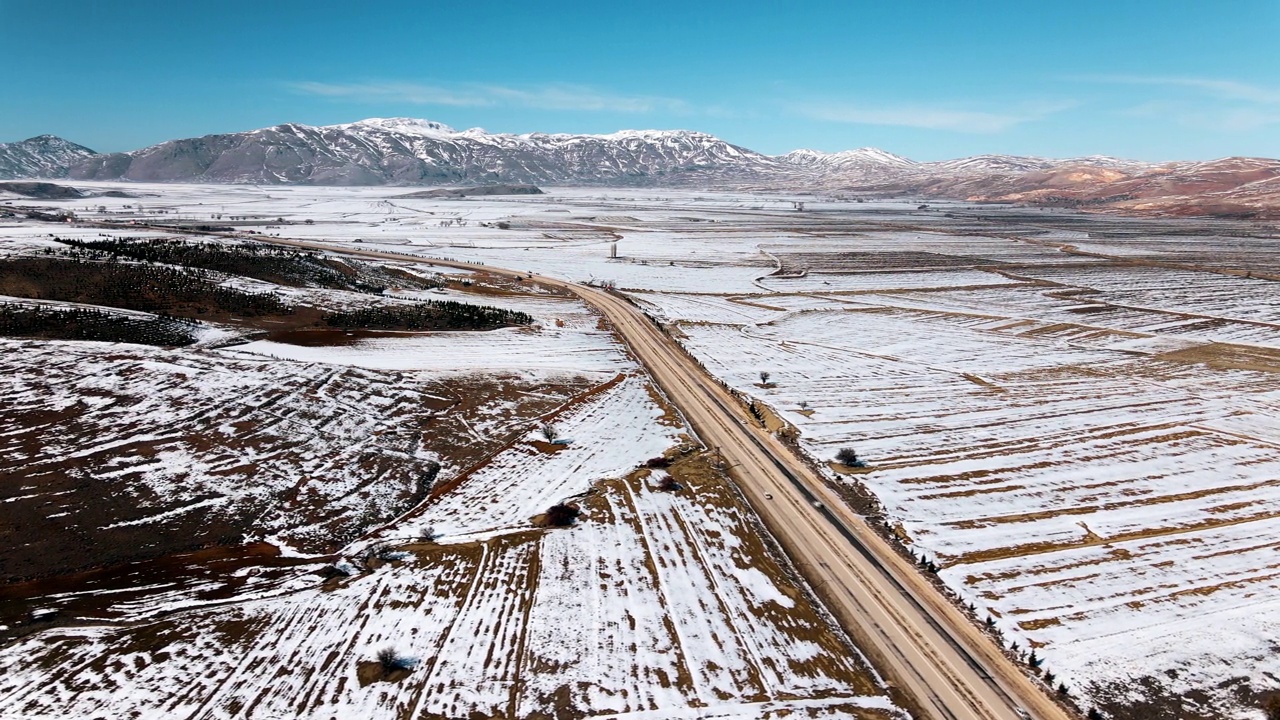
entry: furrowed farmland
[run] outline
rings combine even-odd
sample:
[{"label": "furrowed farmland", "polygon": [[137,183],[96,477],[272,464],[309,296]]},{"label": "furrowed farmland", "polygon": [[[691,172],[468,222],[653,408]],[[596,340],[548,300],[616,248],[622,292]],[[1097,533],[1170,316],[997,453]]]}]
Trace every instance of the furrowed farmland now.
[{"label": "furrowed farmland", "polygon": [[[724,465],[702,450],[595,312],[560,293],[471,271],[238,249],[234,243],[141,231],[125,239],[60,228],[58,237],[20,223],[4,247],[9,261],[57,263],[74,251],[78,279],[58,296],[16,284],[8,305],[56,314],[89,307],[104,343],[25,335],[1,340],[6,543],[0,620],[7,645],[0,657],[0,716],[343,717],[356,714],[420,718],[725,717],[903,718],[882,682],[807,588],[726,478]],[[188,318],[146,311],[94,290],[96,273],[118,270],[145,282],[198,275],[202,286],[277,298],[269,312],[250,317],[212,304],[176,306]],[[325,314],[366,308],[435,307],[447,299],[511,320],[506,327],[417,331],[332,326]],[[114,317],[173,322],[193,339],[184,348],[130,344]],[[557,522],[558,507],[577,517]]]},{"label": "furrowed farmland", "polygon": [[[599,313],[537,276],[604,288],[632,303],[808,463],[1051,696],[1114,720],[1254,720],[1280,686],[1280,383],[1280,289],[1275,228],[1242,221],[1139,219],[961,203],[798,198],[742,193],[552,188],[543,196],[405,198],[383,188],[143,186],[149,211],[126,199],[96,198],[92,223],[13,220],[0,230],[5,259],[73,261],[61,252],[114,249],[119,258],[76,257],[82,263],[161,264],[209,285],[279,302],[256,316],[203,300],[142,309],[63,289],[58,297],[12,282],[2,303],[54,312],[80,306],[140,322],[157,318],[192,336],[186,346],[58,339],[66,323],[0,340],[1,533],[17,551],[3,561],[0,716],[564,718],[906,717],[901,697],[876,675],[757,517],[714,448],[705,448]],[[258,235],[389,254],[377,261],[311,249],[247,269],[233,247]],[[244,219],[216,238],[183,230],[214,204]],[[440,322],[431,328],[333,325],[407,313]],[[130,331],[94,315],[95,333]]]}]

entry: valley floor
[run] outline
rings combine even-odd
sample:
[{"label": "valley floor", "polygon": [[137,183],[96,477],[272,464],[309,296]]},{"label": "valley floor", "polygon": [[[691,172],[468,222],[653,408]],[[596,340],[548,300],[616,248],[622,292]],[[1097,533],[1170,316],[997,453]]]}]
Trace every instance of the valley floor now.
[{"label": "valley floor", "polygon": [[[636,190],[559,190],[537,197],[405,200],[389,189],[140,186],[148,205],[181,217],[215,204],[261,220],[259,232],[510,268],[616,286],[666,327],[714,375],[759,403],[816,463],[852,446],[870,468],[829,467],[828,478],[903,541],[959,598],[1079,704],[1113,718],[1257,718],[1263,699],[1280,691],[1278,595],[1280,398],[1280,259],[1272,230],[1228,221],[1123,219],[961,204],[845,203],[809,197],[803,214],[781,197]],[[415,511],[348,541],[345,557],[402,545],[410,555],[313,587],[273,570],[255,598],[169,620],[141,612],[130,626],[48,629],[5,648],[4,706],[45,712],[63,702],[83,713],[194,707],[211,716],[329,711],[539,717],[553,706],[567,713],[637,717],[893,716],[894,711],[861,661],[775,555],[743,503],[702,455],[685,455],[670,471],[687,490],[661,491],[662,470],[632,472],[647,459],[681,446],[681,425],[650,396],[642,376],[591,317],[550,298],[502,298],[538,315],[542,331],[392,339],[376,338],[320,349],[266,339],[211,352],[256,374],[283,366],[397,389],[409,377],[421,389],[467,370],[510,375],[513,388],[547,403],[527,409],[477,465],[447,464],[447,488]],[[423,661],[403,679],[372,679],[360,666],[388,644]],[[586,512],[573,529],[533,529],[527,519],[570,497]],[[551,412],[570,445],[554,447],[538,439],[536,418]],[[375,437],[378,414],[351,407],[349,437]],[[146,220],[122,200],[94,199],[114,221]],[[38,224],[0,230],[31,243]],[[80,346],[39,345],[39,353],[84,353]],[[579,378],[552,391],[547,378]],[[213,662],[218,646],[241,648]],[[279,636],[278,653],[257,639]],[[288,691],[266,694],[272,677]]]}]

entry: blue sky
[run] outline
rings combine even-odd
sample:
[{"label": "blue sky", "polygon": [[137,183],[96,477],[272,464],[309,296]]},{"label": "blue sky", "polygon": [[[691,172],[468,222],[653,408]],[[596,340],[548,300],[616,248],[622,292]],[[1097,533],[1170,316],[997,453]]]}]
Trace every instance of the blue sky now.
[{"label": "blue sky", "polygon": [[686,128],[706,131],[768,154],[804,147],[830,151],[871,145],[923,161],[991,152],[1064,156],[1105,154],[1149,160],[1204,159],[1232,155],[1280,157],[1280,1],[948,2],[578,2],[348,2],[263,0],[253,2],[0,0],[0,47],[7,62],[0,88],[0,142],[51,132],[102,151],[128,150],[176,137],[252,129],[287,121],[326,125],[369,117],[408,116],[503,132],[608,132],[625,128]]}]

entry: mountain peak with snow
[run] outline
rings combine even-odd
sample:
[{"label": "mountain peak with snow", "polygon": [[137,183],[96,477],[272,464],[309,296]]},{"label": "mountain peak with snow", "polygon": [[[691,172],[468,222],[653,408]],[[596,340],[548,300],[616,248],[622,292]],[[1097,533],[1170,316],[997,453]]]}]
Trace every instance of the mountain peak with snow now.
[{"label": "mountain peak with snow", "polygon": [[443,123],[423,119],[404,117],[392,118],[369,118],[351,123],[327,126],[331,128],[351,129],[368,128],[404,134],[428,136],[454,135],[459,134],[454,128]]},{"label": "mountain peak with snow", "polygon": [[827,152],[809,149],[799,149],[775,157],[790,162],[806,164],[824,164],[839,163],[857,160],[867,162],[879,162],[887,165],[908,166],[915,165],[916,161],[873,147],[863,147],[855,149],[832,152]]},{"label": "mountain peak with snow", "polygon": [[57,178],[66,175],[70,166],[96,155],[93,150],[52,134],[44,134],[13,143],[0,143],[0,179],[25,178]]}]

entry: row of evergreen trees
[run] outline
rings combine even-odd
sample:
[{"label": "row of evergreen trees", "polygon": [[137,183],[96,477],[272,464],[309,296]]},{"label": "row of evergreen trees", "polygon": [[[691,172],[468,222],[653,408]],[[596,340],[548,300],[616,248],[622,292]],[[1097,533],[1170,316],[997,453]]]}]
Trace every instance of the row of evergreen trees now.
[{"label": "row of evergreen trees", "polygon": [[294,309],[275,294],[249,292],[220,285],[204,271],[160,265],[88,261],[77,258],[31,257],[15,257],[0,261],[0,293],[21,297],[66,301],[177,315],[204,315],[211,311],[246,317],[293,314]]},{"label": "row of evergreen trees", "polygon": [[139,318],[87,308],[53,309],[9,304],[0,306],[0,336],[15,337],[35,337],[47,339],[123,342],[164,346],[186,346],[195,342],[191,323],[172,318]]},{"label": "row of evergreen trees", "polygon": [[389,305],[326,313],[322,321],[329,326],[348,329],[399,330],[485,330],[514,325],[525,325],[533,323],[533,318],[526,313],[487,306],[480,306],[450,301],[429,300],[409,305]]},{"label": "row of evergreen trees", "polygon": [[278,247],[254,243],[210,243],[167,238],[123,237],[108,236],[95,240],[55,237],[55,241],[83,250],[146,262],[183,266],[242,276],[282,285],[300,287],[312,286],[379,294],[392,285],[422,289],[436,287],[441,284],[404,273],[393,276],[373,266],[346,263],[326,257],[316,252]]},{"label": "row of evergreen trees", "polygon": [[[0,295],[78,303],[149,312],[163,316],[151,321],[88,309],[46,310],[0,305],[7,315],[0,335],[134,342],[162,345],[186,345],[193,342],[190,330],[183,328],[180,318],[223,315],[243,318],[296,316],[298,309],[275,294],[251,292],[224,286],[206,270],[147,263],[121,262],[113,254],[99,260],[49,255],[0,259]],[[385,305],[324,313],[317,324],[348,329],[394,330],[484,330],[532,323],[534,318],[522,312],[443,300],[430,300],[409,304]]]}]

